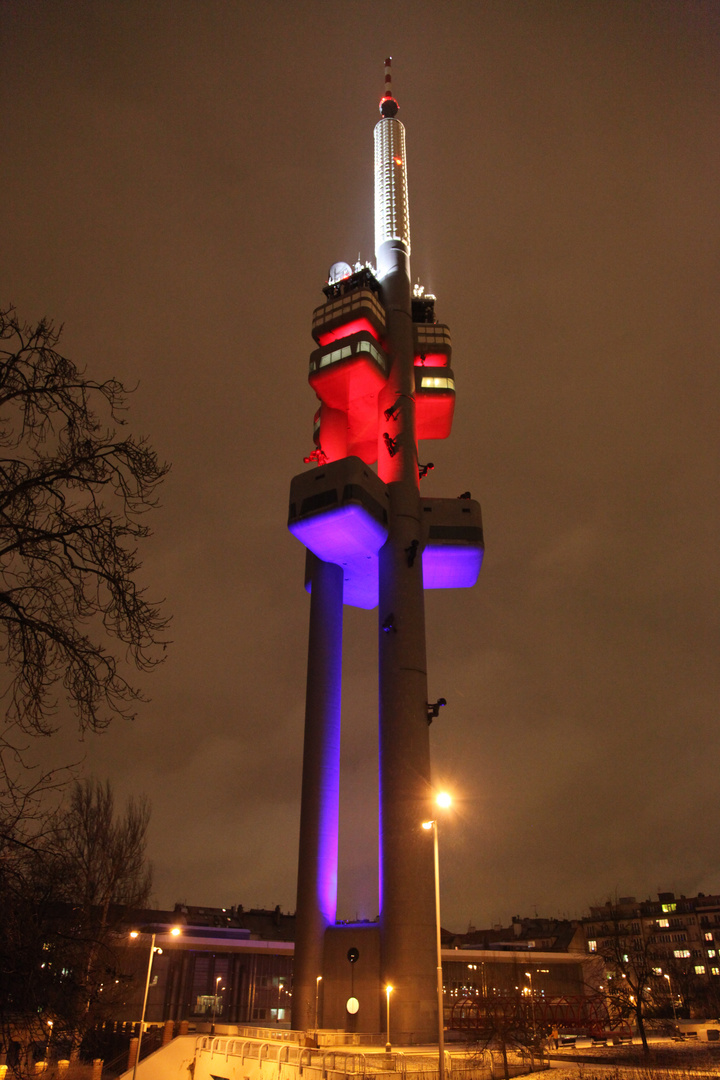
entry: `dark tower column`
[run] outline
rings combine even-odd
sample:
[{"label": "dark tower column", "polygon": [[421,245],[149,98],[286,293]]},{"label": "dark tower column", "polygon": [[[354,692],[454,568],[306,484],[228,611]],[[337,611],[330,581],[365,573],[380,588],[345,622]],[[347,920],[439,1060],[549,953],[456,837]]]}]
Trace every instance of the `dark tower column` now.
[{"label": "dark tower column", "polygon": [[339,783],[340,762],[343,575],[340,566],[318,559],[308,551],[308,570],[311,583],[311,597],[304,744],[292,1011],[292,1028],[300,1030],[315,1026],[316,978],[322,974],[324,936],[327,926],[335,924],[337,897]]},{"label": "dark tower column", "polygon": [[388,538],[379,556],[380,885],[381,979],[393,986],[391,1001],[392,1028],[397,1041],[435,1039],[437,1030],[433,849],[421,824],[429,815],[431,790],[421,524],[415,412],[414,358],[409,260],[410,246],[404,128],[396,118],[397,106],[389,87],[389,65],[386,61],[386,92],[381,102],[382,117],[375,129],[375,220],[378,273],[387,320],[386,349],[390,357],[389,378],[379,397],[378,472],[389,488],[390,506]]}]

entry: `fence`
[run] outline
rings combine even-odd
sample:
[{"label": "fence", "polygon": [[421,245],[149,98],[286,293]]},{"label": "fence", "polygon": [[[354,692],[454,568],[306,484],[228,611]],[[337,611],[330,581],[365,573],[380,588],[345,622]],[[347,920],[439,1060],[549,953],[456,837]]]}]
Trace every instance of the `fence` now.
[{"label": "fence", "polygon": [[[264,1077],[268,1080],[375,1080],[397,1076],[411,1080],[439,1080],[438,1054],[417,1053],[404,1051],[376,1052],[369,1046],[361,1050],[305,1047],[279,1040],[256,1041],[247,1037],[214,1037],[203,1035],[196,1040],[196,1060],[200,1063],[204,1059],[242,1062],[250,1078]],[[505,1067],[500,1053],[485,1050],[480,1052],[457,1054],[445,1051],[445,1080],[500,1080],[505,1074]],[[508,1054],[508,1076],[513,1077],[548,1068],[547,1059],[529,1054]]]},{"label": "fence", "polygon": [[[102,1059],[97,1059],[91,1064],[72,1062],[68,1060],[48,1061],[44,1060],[36,1062],[29,1074],[41,1080],[101,1080],[103,1067]],[[0,1068],[0,1080],[9,1080],[13,1073],[9,1071],[9,1066],[2,1064]]]}]

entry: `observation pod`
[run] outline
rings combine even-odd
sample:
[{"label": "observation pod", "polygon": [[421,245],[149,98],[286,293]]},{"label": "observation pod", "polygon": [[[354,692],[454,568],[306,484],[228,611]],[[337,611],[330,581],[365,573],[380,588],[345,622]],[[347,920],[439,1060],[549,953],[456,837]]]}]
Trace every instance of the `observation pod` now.
[{"label": "observation pod", "polygon": [[422,498],[421,502],[425,540],[423,552],[423,579],[425,589],[471,588],[477,582],[484,552],[484,541],[481,508],[477,501],[467,498],[452,499],[432,498]]},{"label": "observation pod", "polygon": [[[379,285],[368,268],[351,273],[347,264],[337,264],[331,269],[330,280],[324,289],[328,301],[314,310],[312,333],[320,347],[313,352],[310,359],[309,382],[322,404],[315,419],[314,440],[320,454],[319,461],[334,461],[346,456],[357,456],[369,465],[377,459],[377,430],[378,396],[387,381],[389,362],[383,344],[386,328],[385,310],[379,295]],[[338,265],[349,271],[341,277],[333,276]]]},{"label": "observation pod", "polygon": [[[433,322],[435,297],[429,297],[429,302],[420,307],[417,301],[413,299],[413,327],[414,361],[415,366],[432,367],[446,367],[450,366],[452,354],[452,345],[449,330],[446,325]],[[429,315],[430,321],[420,321],[419,314],[427,318]]]},{"label": "observation pod", "polygon": [[429,295],[424,297],[415,297],[412,302],[417,438],[422,439],[445,439],[451,434],[455,403],[455,391],[454,374],[450,367],[452,355],[452,346],[448,326],[435,322],[434,313],[435,296]]},{"label": "observation pod", "polygon": [[322,404],[319,411],[316,443],[330,461],[346,456],[357,456],[369,464],[376,460],[377,454],[378,395],[387,380],[388,358],[379,342],[367,330],[335,341],[314,351],[310,359],[309,382]]},{"label": "observation pod", "polygon": [[453,371],[449,368],[414,368],[415,379],[416,425],[417,439],[446,439],[451,432],[455,403],[455,388]]},{"label": "observation pod", "polygon": [[318,345],[323,346],[364,331],[378,341],[384,339],[386,322],[384,307],[378,295],[378,285],[370,271],[364,269],[336,283],[325,285],[324,290],[328,300],[313,311],[312,334]]},{"label": "observation pod", "polygon": [[343,604],[367,609],[376,607],[378,602],[378,552],[387,539],[389,498],[385,486],[375,473],[358,457],[347,457],[318,469],[314,468],[293,478],[291,485],[288,530],[310,551],[324,562],[338,565],[343,573]]},{"label": "observation pod", "polygon": [[[338,565],[343,572],[343,604],[366,609],[377,608],[379,595],[379,551],[387,539],[390,496],[386,485],[358,457],[348,457],[298,475],[292,479],[288,523],[289,531],[322,562]],[[422,498],[421,503],[423,589],[471,588],[478,579],[484,551],[481,505],[473,499]],[[306,577],[306,587],[310,592],[310,580]]]}]

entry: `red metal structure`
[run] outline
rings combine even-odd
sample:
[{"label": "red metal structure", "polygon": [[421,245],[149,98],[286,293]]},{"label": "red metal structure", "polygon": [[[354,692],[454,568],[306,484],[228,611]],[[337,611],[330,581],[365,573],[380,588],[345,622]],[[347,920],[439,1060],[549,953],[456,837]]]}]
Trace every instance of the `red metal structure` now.
[{"label": "red metal structure", "polygon": [[[601,994],[587,996],[564,995],[556,997],[535,997],[533,1002],[534,1022],[540,1030],[549,1032],[555,1026],[561,1033],[565,1031],[597,1038],[604,1036],[610,1025],[605,1000]],[[529,1016],[530,1007],[526,998],[520,995],[502,996],[469,997],[456,1002],[451,1005],[448,1030],[480,1033],[522,1027],[529,1028],[532,1023]]]}]

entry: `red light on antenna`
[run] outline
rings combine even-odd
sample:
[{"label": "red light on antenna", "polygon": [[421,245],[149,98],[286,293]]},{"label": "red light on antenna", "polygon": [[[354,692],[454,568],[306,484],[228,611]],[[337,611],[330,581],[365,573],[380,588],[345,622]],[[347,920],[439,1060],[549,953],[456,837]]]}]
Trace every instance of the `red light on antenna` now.
[{"label": "red light on antenna", "polygon": [[401,167],[403,163],[401,158],[399,157],[395,157],[394,160],[395,164]]}]

